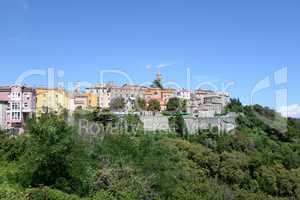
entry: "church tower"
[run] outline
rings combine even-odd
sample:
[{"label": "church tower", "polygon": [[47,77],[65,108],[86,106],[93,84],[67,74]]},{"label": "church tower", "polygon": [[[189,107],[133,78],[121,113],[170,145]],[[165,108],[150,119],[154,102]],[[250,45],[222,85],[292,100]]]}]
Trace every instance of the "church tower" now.
[{"label": "church tower", "polygon": [[160,82],[162,81],[162,78],[159,67],[156,75],[156,79],[159,83]]}]

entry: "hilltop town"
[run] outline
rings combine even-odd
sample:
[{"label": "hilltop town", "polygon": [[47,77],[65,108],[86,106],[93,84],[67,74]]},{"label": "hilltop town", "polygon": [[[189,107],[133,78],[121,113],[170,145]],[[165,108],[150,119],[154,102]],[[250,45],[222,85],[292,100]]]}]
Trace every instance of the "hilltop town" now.
[{"label": "hilltop town", "polygon": [[[32,118],[37,118],[46,113],[60,114],[67,111],[71,116],[76,110],[92,110],[99,109],[100,111],[109,110],[117,114],[134,113],[140,115],[145,124],[145,128],[150,130],[159,129],[168,129],[164,122],[167,120],[164,114],[171,109],[167,106],[170,101],[178,100],[182,106],[181,112],[188,118],[198,119],[201,118],[202,122],[209,118],[213,119],[218,115],[222,114],[224,108],[230,101],[230,95],[226,92],[215,91],[200,89],[193,91],[182,88],[164,88],[162,82],[162,78],[159,70],[151,86],[147,87],[138,85],[126,84],[120,86],[112,82],[102,83],[98,83],[86,88],[82,91],[79,84],[77,83],[74,91],[67,91],[63,88],[34,87],[18,85],[4,86],[0,86],[0,127],[17,133],[23,132],[27,119]],[[211,123],[217,126],[217,123]]]}]

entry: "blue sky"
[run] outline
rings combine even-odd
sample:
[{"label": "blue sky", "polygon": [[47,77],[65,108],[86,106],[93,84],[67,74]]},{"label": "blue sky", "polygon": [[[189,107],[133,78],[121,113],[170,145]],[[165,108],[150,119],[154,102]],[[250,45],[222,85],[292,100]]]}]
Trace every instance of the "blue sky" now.
[{"label": "blue sky", "polygon": [[[37,0],[0,0],[0,84],[14,83],[19,75],[26,71],[33,69],[45,70],[50,67],[64,71],[64,76],[57,78],[58,82],[84,81],[95,82],[99,80],[99,71],[108,69],[121,70],[127,73],[135,83],[142,83],[153,80],[158,66],[162,66],[161,70],[165,82],[175,82],[186,88],[186,69],[191,70],[191,88],[208,81],[221,90],[223,85],[233,81],[234,85],[229,88],[229,92],[235,97],[239,97],[244,103],[250,103],[250,94],[256,83],[270,75],[271,86],[255,95],[255,103],[275,107],[275,93],[280,89],[288,88],[288,105],[300,105],[299,81],[300,69],[300,2],[296,0],[253,0],[249,1],[233,0],[211,0],[207,1],[197,0],[154,0],[148,1],[134,0],[120,1],[112,0],[107,1],[95,0],[84,1],[60,0],[43,1]],[[273,73],[286,65],[288,66],[288,83],[274,84]],[[47,81],[45,77],[34,76],[25,80],[29,84],[38,85],[43,84]],[[113,79],[118,82],[122,82],[125,78],[115,75],[106,75],[105,80]]]}]

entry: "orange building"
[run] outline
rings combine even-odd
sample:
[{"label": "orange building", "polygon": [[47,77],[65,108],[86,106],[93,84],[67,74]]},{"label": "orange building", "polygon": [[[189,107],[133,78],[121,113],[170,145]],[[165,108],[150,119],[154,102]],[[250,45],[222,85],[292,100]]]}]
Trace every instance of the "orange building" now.
[{"label": "orange building", "polygon": [[175,89],[174,91],[174,89],[166,88],[168,89],[154,88],[147,88],[145,92],[145,98],[147,102],[152,99],[158,100],[160,102],[161,110],[165,110],[166,109],[166,105],[169,99],[170,98],[174,96]]}]

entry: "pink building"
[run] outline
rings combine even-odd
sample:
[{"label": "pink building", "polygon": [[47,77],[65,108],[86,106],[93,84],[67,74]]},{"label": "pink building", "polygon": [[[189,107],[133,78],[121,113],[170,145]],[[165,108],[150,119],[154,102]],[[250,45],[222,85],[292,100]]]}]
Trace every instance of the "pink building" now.
[{"label": "pink building", "polygon": [[13,131],[17,133],[23,133],[25,123],[27,119],[34,116],[35,112],[36,96],[35,89],[23,86],[13,85],[15,86],[0,86],[0,102],[2,109],[0,109],[1,113],[0,114],[2,116],[0,121],[2,128],[8,129]]}]

